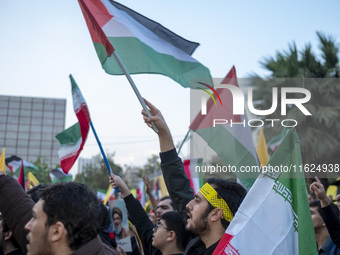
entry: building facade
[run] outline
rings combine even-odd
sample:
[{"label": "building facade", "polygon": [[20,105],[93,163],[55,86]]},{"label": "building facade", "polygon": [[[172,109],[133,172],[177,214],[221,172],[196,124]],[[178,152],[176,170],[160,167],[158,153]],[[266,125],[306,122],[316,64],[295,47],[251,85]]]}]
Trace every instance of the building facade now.
[{"label": "building facade", "polygon": [[46,158],[46,162],[50,168],[55,168],[57,164],[60,164],[58,153],[60,147],[59,143],[55,137],[58,133],[62,132],[65,128],[66,99],[38,98],[29,97],[9,96],[0,95],[0,149],[6,147],[6,157],[15,155],[32,163],[40,156]]}]

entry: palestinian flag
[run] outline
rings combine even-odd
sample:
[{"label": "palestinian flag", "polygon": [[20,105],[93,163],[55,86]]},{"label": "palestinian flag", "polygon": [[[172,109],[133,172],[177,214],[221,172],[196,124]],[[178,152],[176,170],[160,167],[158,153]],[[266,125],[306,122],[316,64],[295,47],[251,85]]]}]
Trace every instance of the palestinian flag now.
[{"label": "palestinian flag", "polygon": [[208,83],[212,84],[209,69],[190,56],[199,45],[198,43],[191,42],[181,37],[154,21],[114,1],[108,0],[78,0],[98,56],[104,70],[109,74],[116,75],[120,75],[124,74],[121,68],[112,54],[115,50],[117,52],[129,73],[134,74],[148,73],[165,75],[182,85],[184,87],[190,87],[190,79],[194,78],[199,79],[207,79]]},{"label": "palestinian flag", "polygon": [[33,171],[39,171],[39,169],[38,167],[23,159],[15,155],[12,155],[12,156],[5,159],[5,162],[7,166],[12,172],[13,174],[14,172],[16,176],[19,176],[20,171],[22,162],[23,162],[24,173],[26,176],[28,172]]},{"label": "palestinian flag", "polygon": [[[215,106],[212,97],[207,102],[207,112],[205,116],[199,113],[190,125],[189,129],[195,132],[202,137],[224,162],[227,165],[235,166],[238,171],[241,166],[259,166],[250,128],[247,124],[247,115],[233,115],[233,98],[229,89],[219,88],[216,91],[221,99],[222,105]],[[249,189],[258,175],[253,174],[252,178],[248,178],[250,173],[243,173],[235,173],[242,183],[244,185]],[[222,84],[228,84],[238,87],[235,67],[233,67],[221,83]],[[229,122],[228,124],[213,126],[213,119],[227,119]],[[235,124],[231,126],[229,121],[232,120]]]},{"label": "palestinian flag", "polygon": [[65,174],[61,168],[55,168],[50,171],[50,176],[52,183],[67,182],[73,181],[72,180],[73,177],[72,174]]},{"label": "palestinian flag", "polygon": [[213,255],[228,254],[237,254],[241,255],[256,254],[271,254],[275,255],[288,254],[311,255],[318,254],[316,246],[315,235],[308,202],[304,172],[296,171],[290,166],[299,166],[302,164],[299,140],[295,129],[290,129],[268,163],[272,167],[278,169],[286,169],[290,171],[267,171],[260,175],[246,196],[214,252]]},{"label": "palestinian flag", "polygon": [[91,121],[88,109],[84,98],[79,88],[71,75],[70,76],[71,85],[72,89],[73,107],[76,115],[78,119],[78,123],[75,124],[69,128],[60,133],[55,136],[60,143],[61,147],[58,152],[60,160],[61,167],[66,175],[70,170],[80,154],[82,150],[86,140],[89,130],[89,124]]}]

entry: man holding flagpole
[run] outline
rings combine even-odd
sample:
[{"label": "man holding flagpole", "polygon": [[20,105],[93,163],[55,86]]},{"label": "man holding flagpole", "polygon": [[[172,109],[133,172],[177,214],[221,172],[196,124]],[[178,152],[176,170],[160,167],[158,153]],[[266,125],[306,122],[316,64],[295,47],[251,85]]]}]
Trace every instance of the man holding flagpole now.
[{"label": "man holding flagpole", "polygon": [[170,131],[160,111],[149,102],[145,100],[152,116],[149,117],[143,109],[142,113],[145,123],[152,128],[151,121],[155,124],[159,131],[157,134],[159,139],[161,152],[160,154],[162,170],[165,182],[171,198],[186,224],[186,230],[198,236],[189,243],[183,254],[212,254],[241,203],[246,194],[246,190],[239,184],[214,178],[208,179],[206,184],[194,195],[192,188],[190,186],[190,181],[185,173],[183,164],[175,149]]}]

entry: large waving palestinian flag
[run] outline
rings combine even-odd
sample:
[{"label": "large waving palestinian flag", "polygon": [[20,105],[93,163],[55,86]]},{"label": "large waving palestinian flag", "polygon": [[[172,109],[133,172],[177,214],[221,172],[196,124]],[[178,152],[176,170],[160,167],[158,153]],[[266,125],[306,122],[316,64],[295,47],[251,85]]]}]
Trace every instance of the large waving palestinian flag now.
[{"label": "large waving palestinian flag", "polygon": [[108,0],[78,0],[86,22],[98,56],[103,68],[107,73],[115,75],[120,75],[124,74],[120,66],[112,55],[113,51],[117,52],[129,73],[134,74],[146,73],[161,74],[169,77],[180,84],[184,87],[190,87],[190,79],[204,78],[211,81],[209,69],[190,56],[199,44],[187,40],[181,37],[154,21],[114,1]]}]

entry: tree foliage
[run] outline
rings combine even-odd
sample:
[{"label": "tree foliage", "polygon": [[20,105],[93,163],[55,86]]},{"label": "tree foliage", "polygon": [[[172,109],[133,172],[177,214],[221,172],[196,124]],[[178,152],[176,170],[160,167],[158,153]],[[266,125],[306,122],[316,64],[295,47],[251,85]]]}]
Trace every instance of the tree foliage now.
[{"label": "tree foliage", "polygon": [[[104,161],[101,154],[97,154],[90,163],[85,164],[82,170],[82,172],[77,174],[74,181],[77,182],[84,183],[91,187],[95,189],[102,189],[106,190],[109,184],[108,177],[108,170]],[[121,166],[115,164],[114,159],[114,153],[108,153],[107,158],[112,171],[115,174],[122,176],[123,172]]]},{"label": "tree foliage", "polygon": [[[330,163],[339,163],[340,139],[340,86],[339,79],[339,46],[335,39],[320,32],[316,32],[319,42],[319,55],[314,52],[310,43],[299,51],[295,43],[289,45],[288,50],[278,51],[274,57],[265,58],[260,62],[262,66],[270,72],[270,76],[265,78],[254,75],[252,80],[253,92],[253,104],[256,109],[269,109],[272,104],[272,87],[276,87],[280,90],[281,87],[300,87],[305,88],[311,92],[311,100],[303,105],[313,116],[306,116],[296,107],[292,107],[288,105],[287,114],[284,119],[295,119],[299,123],[296,127],[300,140],[302,157],[304,163],[313,163],[317,164]],[[280,132],[282,127],[280,124],[273,128],[270,126],[266,127],[265,134],[267,141]],[[267,119],[282,119],[281,111],[275,111],[272,115],[263,117]],[[298,97],[298,94],[289,94],[289,98]],[[297,78],[288,82],[286,78]]]},{"label": "tree foliage", "polygon": [[51,183],[50,172],[47,162],[48,162],[48,159],[44,156],[41,156],[37,157],[36,161],[32,162],[32,164],[33,164],[39,168],[39,171],[34,171],[34,175],[41,184],[46,184]]},{"label": "tree foliage", "polygon": [[160,164],[160,160],[158,155],[154,154],[149,158],[148,157],[147,162],[148,163],[144,164],[143,168],[144,174],[150,175],[155,174],[156,174],[161,171]]}]

